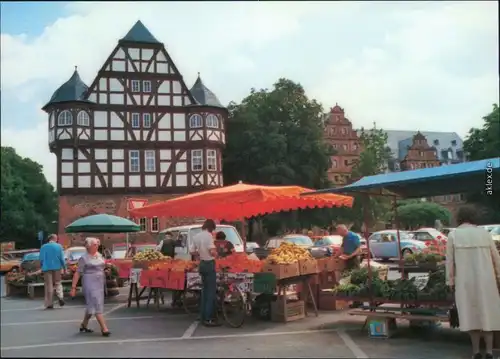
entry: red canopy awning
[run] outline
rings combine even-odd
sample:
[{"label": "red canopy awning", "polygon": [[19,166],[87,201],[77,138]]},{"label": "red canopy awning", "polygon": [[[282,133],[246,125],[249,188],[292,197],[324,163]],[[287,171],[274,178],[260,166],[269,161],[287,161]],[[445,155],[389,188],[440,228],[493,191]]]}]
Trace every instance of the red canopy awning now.
[{"label": "red canopy awning", "polygon": [[325,194],[306,196],[300,196],[301,193],[313,191],[310,189],[298,186],[264,186],[239,183],[239,184],[191,194],[131,210],[130,215],[137,218],[142,217],[200,217],[231,221],[276,212],[309,208],[327,208],[344,206],[353,207],[353,198],[349,196]]}]

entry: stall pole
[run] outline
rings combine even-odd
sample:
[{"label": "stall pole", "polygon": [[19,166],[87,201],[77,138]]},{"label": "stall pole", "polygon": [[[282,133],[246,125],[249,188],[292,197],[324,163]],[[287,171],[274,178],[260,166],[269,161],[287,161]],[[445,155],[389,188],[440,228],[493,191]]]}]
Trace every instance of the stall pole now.
[{"label": "stall pole", "polygon": [[399,220],[397,206],[397,197],[393,195],[393,205],[395,220],[396,229],[397,233],[397,238],[399,257],[399,264],[401,272],[401,278],[404,278],[404,261],[401,248],[401,244],[399,227]]},{"label": "stall pole", "polygon": [[364,234],[366,239],[368,255],[367,258],[368,281],[370,306],[373,306],[372,279],[372,273],[371,269],[370,260],[371,255],[370,246],[368,238],[368,234],[369,210],[369,198],[368,194],[363,194],[363,212],[365,232]]}]

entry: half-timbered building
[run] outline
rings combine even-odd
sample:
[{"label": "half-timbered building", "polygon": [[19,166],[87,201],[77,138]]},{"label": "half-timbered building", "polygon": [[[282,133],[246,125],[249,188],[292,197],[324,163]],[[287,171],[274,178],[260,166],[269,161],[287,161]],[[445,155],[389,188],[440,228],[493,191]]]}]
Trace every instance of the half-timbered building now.
[{"label": "half-timbered building", "polygon": [[[225,140],[224,126],[227,116],[227,110],[203,83],[199,75],[193,86],[189,88],[164,45],[154,37],[139,20],[118,43],[88,86],[82,81],[76,68],[69,80],[56,90],[43,109],[48,115],[49,147],[57,158],[57,187],[60,197],[59,227],[61,234],[66,225],[73,220],[91,212],[104,212],[127,216],[127,207],[132,203],[142,203],[166,199],[172,196],[217,187],[223,185],[221,155]],[[162,225],[157,218],[149,223],[140,221],[145,233],[158,231]]]}]

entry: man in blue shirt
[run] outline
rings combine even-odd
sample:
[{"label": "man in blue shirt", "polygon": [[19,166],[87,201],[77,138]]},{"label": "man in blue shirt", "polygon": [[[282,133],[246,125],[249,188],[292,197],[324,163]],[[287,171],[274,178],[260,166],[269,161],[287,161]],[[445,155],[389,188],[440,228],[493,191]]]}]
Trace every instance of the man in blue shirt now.
[{"label": "man in blue shirt", "polygon": [[360,267],[359,257],[361,254],[361,244],[360,239],[358,235],[348,230],[345,225],[342,224],[337,226],[337,233],[344,238],[343,239],[341,249],[341,254],[340,259],[345,260],[345,268],[349,270],[355,269]]},{"label": "man in blue shirt", "polygon": [[53,309],[53,294],[55,289],[59,302],[60,306],[64,306],[63,294],[61,282],[61,272],[66,270],[66,265],[63,248],[57,241],[57,235],[51,234],[48,239],[48,243],[43,245],[40,250],[40,263],[42,272],[44,276],[45,304],[46,309]]}]

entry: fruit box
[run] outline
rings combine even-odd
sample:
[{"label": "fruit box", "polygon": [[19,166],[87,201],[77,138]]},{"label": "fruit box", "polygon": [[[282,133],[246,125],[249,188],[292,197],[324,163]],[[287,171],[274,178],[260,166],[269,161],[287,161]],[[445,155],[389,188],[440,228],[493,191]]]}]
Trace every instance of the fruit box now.
[{"label": "fruit box", "polygon": [[300,275],[305,275],[318,273],[318,268],[317,261],[314,259],[309,259],[307,260],[299,260],[299,267]]},{"label": "fruit box", "polygon": [[323,272],[319,273],[319,285],[320,289],[326,289],[333,288],[337,283],[337,273],[332,271],[333,272]]},{"label": "fruit box", "polygon": [[338,258],[331,257],[329,262],[328,263],[328,268],[327,266],[328,271],[343,271],[345,268],[345,261],[342,260]]},{"label": "fruit box", "polygon": [[266,263],[263,268],[262,272],[269,272],[274,274],[278,280],[292,277],[299,276],[300,274],[299,266],[298,261],[294,263],[286,264],[274,264]]},{"label": "fruit box", "polygon": [[297,320],[305,318],[305,305],[304,301],[298,300],[300,301],[288,302],[284,303],[281,299],[271,303],[271,317],[272,321],[277,322],[288,322]]},{"label": "fruit box", "polygon": [[331,289],[324,290],[320,290],[318,296],[318,309],[323,310],[341,310],[349,308],[350,302],[343,300],[338,300],[335,292]]}]

